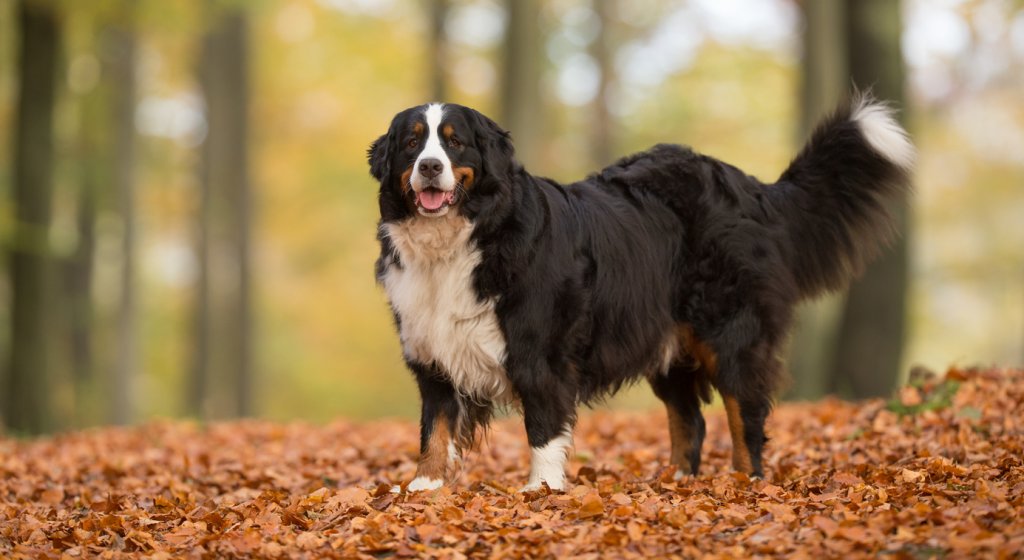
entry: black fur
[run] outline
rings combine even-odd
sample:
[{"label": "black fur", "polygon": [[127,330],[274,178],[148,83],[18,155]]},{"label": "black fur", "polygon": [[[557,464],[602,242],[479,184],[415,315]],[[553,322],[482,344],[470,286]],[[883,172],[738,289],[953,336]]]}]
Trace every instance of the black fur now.
[{"label": "black fur", "polygon": [[[581,181],[565,185],[528,173],[515,159],[509,134],[474,109],[446,104],[444,121],[453,125],[464,147],[447,151],[455,165],[473,168],[476,180],[455,210],[473,222],[472,239],[483,255],[472,279],[478,299],[497,298],[496,312],[507,347],[506,373],[522,406],[530,445],[539,448],[574,422],[577,406],[606,396],[626,384],[648,376],[657,395],[680,414],[698,434],[690,464],[696,473],[705,428],[700,403],[709,399],[711,386],[739,403],[754,474],[760,474],[764,426],[782,370],[779,357],[797,301],[842,287],[880,248],[892,230],[884,205],[907,188],[907,171],[874,150],[851,117],[854,105],[845,106],[824,122],[778,181],[768,185],[725,163],[677,145],[662,144],[623,159]],[[418,152],[403,147],[414,123],[422,120],[423,106],[397,114],[388,132],[370,148],[371,174],[380,181],[381,223],[421,219],[399,180]],[[410,362],[423,396],[424,446],[437,410],[454,415],[465,441],[490,418],[490,406],[461,397],[436,365]],[[666,372],[662,372],[663,347],[670,334],[688,328],[693,335]],[[387,237],[382,235],[378,277],[401,261]],[[703,357],[695,350],[694,341],[707,351]]]}]

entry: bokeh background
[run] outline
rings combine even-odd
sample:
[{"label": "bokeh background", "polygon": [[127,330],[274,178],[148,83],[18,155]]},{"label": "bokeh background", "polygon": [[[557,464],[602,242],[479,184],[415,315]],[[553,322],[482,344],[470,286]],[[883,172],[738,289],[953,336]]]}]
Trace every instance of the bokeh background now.
[{"label": "bokeh background", "polygon": [[[858,84],[897,106],[920,151],[913,198],[895,210],[906,234],[894,252],[867,273],[860,295],[839,295],[803,309],[789,358],[795,378],[786,395],[812,399],[833,391],[852,398],[886,393],[914,364],[940,370],[951,364],[1021,364],[1024,349],[1024,5],[1012,0],[267,0],[254,1],[0,0],[0,240],[5,257],[0,273],[0,403],[7,433],[26,434],[163,417],[306,419],[417,415],[416,387],[404,369],[386,301],[374,282],[376,187],[366,172],[365,151],[400,109],[436,99],[467,104],[489,114],[514,134],[520,159],[535,173],[570,181],[624,154],[664,141],[691,145],[767,181],[778,176],[808,133],[806,128]],[[608,406],[653,407],[647,386],[636,386]]]}]

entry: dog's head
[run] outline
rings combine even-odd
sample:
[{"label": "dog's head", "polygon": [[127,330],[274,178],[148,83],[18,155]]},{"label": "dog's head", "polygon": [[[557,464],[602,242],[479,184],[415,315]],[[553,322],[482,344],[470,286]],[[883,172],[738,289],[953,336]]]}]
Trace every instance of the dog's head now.
[{"label": "dog's head", "polygon": [[509,134],[488,118],[473,109],[453,104],[429,104],[408,109],[397,114],[392,121],[388,131],[373,143],[368,152],[371,175],[380,182],[380,197],[382,220],[394,220],[417,215],[434,218],[462,209],[468,201],[494,192],[510,182],[514,164],[513,149]]}]

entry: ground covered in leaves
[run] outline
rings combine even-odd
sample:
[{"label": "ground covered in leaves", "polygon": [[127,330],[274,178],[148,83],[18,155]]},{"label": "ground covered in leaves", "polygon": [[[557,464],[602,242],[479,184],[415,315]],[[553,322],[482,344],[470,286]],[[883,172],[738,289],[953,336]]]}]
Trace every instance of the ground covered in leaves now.
[{"label": "ground covered in leaves", "polygon": [[388,489],[413,477],[417,442],[416,426],[406,422],[316,425],[245,422],[203,426],[167,422],[131,429],[102,429],[31,441],[0,439],[0,556],[29,557],[233,557],[628,557],[784,555],[791,558],[850,555],[907,557],[1021,557],[1024,553],[1024,371],[950,371],[945,379],[918,377],[891,402],[783,404],[772,415],[764,481],[730,472],[728,432],[723,415],[710,411],[701,476],[676,482],[664,468],[668,457],[667,424],[661,414],[595,413],[584,415],[576,432],[575,454],[568,467],[573,487],[565,493],[516,493],[527,477],[528,451],[518,419],[498,423],[481,449],[469,455],[458,486],[425,493],[397,496]]}]

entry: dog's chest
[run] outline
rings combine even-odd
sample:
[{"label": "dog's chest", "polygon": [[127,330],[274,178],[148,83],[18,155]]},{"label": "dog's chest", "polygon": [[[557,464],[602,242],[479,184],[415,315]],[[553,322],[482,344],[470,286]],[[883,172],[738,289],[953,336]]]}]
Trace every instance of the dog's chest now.
[{"label": "dog's chest", "polygon": [[505,340],[498,323],[493,299],[479,300],[473,285],[473,273],[482,256],[471,240],[472,224],[464,218],[453,216],[428,220],[415,218],[398,224],[385,224],[385,232],[398,252],[401,264],[390,262],[385,264],[382,282],[391,304],[399,319],[402,347],[407,357],[417,362],[439,366],[460,393],[474,398],[502,402],[509,401],[512,393],[503,365],[506,351]]}]

